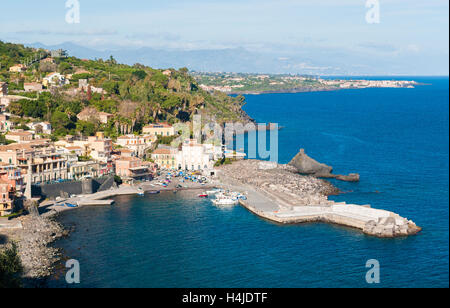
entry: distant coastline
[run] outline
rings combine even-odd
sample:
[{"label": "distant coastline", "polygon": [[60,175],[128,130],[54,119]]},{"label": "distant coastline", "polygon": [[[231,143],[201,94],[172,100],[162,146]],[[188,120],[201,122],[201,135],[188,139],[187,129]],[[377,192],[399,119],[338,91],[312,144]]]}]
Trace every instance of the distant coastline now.
[{"label": "distant coastline", "polygon": [[193,75],[200,85],[203,90],[210,92],[222,92],[231,95],[251,95],[281,93],[290,93],[313,92],[331,91],[347,89],[386,88],[413,88],[421,84],[413,80],[366,79],[362,78],[348,79],[343,78],[325,79],[319,77],[299,75],[281,75],[259,74],[221,73],[194,73]]},{"label": "distant coastline", "polygon": [[[325,88],[317,88],[313,89],[309,88],[296,88],[280,90],[263,91],[257,92],[259,91],[245,91],[227,92],[227,94],[232,95],[251,95],[274,94],[288,94],[315,92],[328,92],[332,91],[351,90],[367,89],[369,88],[374,89],[378,89],[387,88],[385,87],[372,87],[360,88],[356,87],[350,88],[329,88],[323,87]],[[416,86],[422,86],[431,85],[429,84],[421,83],[417,83]]]}]

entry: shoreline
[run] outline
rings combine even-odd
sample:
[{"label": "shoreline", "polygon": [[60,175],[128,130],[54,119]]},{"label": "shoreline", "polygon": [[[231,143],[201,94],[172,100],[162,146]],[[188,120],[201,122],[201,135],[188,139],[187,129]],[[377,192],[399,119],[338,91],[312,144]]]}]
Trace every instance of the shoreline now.
[{"label": "shoreline", "polygon": [[19,255],[24,267],[23,282],[25,288],[36,287],[45,287],[49,278],[55,273],[57,263],[63,259],[62,251],[52,245],[59,239],[70,236],[71,230],[68,229],[58,221],[58,217],[61,213],[77,209],[88,206],[104,206],[112,204],[82,205],[74,208],[58,205],[59,204],[95,201],[125,195],[136,195],[140,192],[139,187],[142,187],[144,192],[149,193],[153,191],[167,192],[197,190],[209,189],[216,186],[207,185],[203,186],[195,183],[185,183],[187,187],[179,188],[175,187],[177,183],[172,183],[167,187],[153,187],[148,183],[131,186],[123,186],[105,191],[57,201],[42,201],[37,208],[40,216],[36,216],[29,213],[16,218],[10,221],[0,218],[0,234],[2,241],[0,244],[0,248],[14,242],[18,245]]},{"label": "shoreline", "polygon": [[[369,205],[358,205],[328,200],[328,196],[333,194],[328,185],[334,186],[327,181],[297,174],[287,165],[278,165],[274,168],[270,169],[261,168],[261,162],[248,160],[236,163],[237,167],[232,165],[222,168],[224,175],[222,180],[225,184],[228,177],[231,181],[225,187],[237,189],[244,187],[248,190],[246,201],[240,200],[240,205],[261,218],[283,225],[313,222],[321,222],[355,228],[367,235],[379,238],[390,238],[403,237],[417,234],[423,230],[413,222],[393,212],[373,208]],[[251,174],[246,179],[242,174]],[[298,190],[303,190],[300,194],[296,194]]]},{"label": "shoreline", "polygon": [[[224,92],[225,94],[230,95],[252,95],[275,94],[288,94],[301,93],[324,92],[336,91],[347,90],[351,90],[374,89],[412,89],[407,87],[361,87],[339,88],[334,88],[330,87],[330,88],[325,87],[323,88],[296,88],[281,90],[276,90],[254,91],[240,91]],[[418,83],[414,86],[420,86],[431,85],[425,83]]]},{"label": "shoreline", "polygon": [[[166,192],[197,190],[207,190],[213,188],[219,188],[244,193],[247,197],[246,201],[240,200],[240,206],[262,219],[281,225],[317,222],[329,223],[341,226],[357,229],[365,234],[379,238],[388,238],[403,237],[417,234],[422,230],[412,222],[392,212],[370,208],[369,204],[361,206],[328,200],[328,196],[340,193],[339,189],[326,180],[297,174],[287,165],[278,165],[274,168],[267,168],[267,162],[252,160],[236,161],[231,165],[217,168],[219,175],[207,185],[187,182],[183,188],[175,188],[179,181],[175,180],[167,187],[155,187],[148,183],[131,186],[123,186],[105,191],[58,201],[43,201],[38,208],[41,216],[35,217],[30,214],[17,218],[21,222],[20,229],[5,229],[7,237],[17,231],[19,235],[10,238],[19,244],[19,251],[26,270],[24,277],[25,286],[42,286],[54,274],[55,266],[62,258],[61,250],[50,245],[62,237],[70,236],[70,231],[58,222],[57,218],[60,213],[88,206],[107,206],[113,203],[100,203],[96,205],[94,201],[103,200],[123,195],[136,195],[140,192],[149,193],[157,191]],[[65,202],[72,203],[80,203],[79,207],[73,208],[57,205]],[[301,193],[292,193],[287,187]],[[270,178],[269,182],[264,182],[266,176]],[[232,175],[235,170],[239,171],[236,175]]]}]

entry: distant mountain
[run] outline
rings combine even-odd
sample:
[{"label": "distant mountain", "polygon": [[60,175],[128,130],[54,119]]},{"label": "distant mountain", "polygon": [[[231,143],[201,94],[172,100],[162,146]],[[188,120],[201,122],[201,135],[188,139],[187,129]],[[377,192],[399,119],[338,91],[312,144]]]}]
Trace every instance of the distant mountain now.
[{"label": "distant mountain", "polygon": [[92,59],[99,58],[106,59],[113,55],[119,62],[131,65],[138,63],[157,68],[176,68],[187,67],[190,71],[213,72],[267,73],[277,74],[282,73],[316,75],[387,75],[385,67],[389,67],[389,75],[415,75],[420,71],[418,63],[432,71],[432,66],[417,62],[415,66],[411,66],[410,59],[398,56],[375,57],[369,53],[335,49],[331,48],[300,48],[294,52],[288,52],[280,48],[275,52],[250,51],[243,48],[192,50],[179,50],[171,49],[165,50],[146,47],[136,49],[123,47],[96,49],[85,47],[73,43],[68,42],[48,47],[38,42],[28,46],[49,49],[57,49],[61,48],[66,50],[75,57]]},{"label": "distant mountain", "polygon": [[52,50],[59,49],[63,49],[68,51],[70,55],[79,58],[95,59],[96,58],[108,58],[112,54],[109,52],[102,52],[98,50],[92,49],[85,47],[69,42],[62,43],[57,45],[46,45],[38,42],[38,43],[29,44],[28,46],[36,48],[40,48]]}]

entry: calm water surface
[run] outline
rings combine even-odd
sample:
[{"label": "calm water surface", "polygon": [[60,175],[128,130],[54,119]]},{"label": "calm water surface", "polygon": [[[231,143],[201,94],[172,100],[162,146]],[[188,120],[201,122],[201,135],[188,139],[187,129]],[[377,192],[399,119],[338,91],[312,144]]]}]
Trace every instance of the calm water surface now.
[{"label": "calm water surface", "polygon": [[[117,197],[115,206],[98,208],[84,208],[64,213],[59,220],[75,229],[71,236],[58,242],[57,246],[63,248],[67,256],[81,262],[81,287],[367,287],[365,280],[367,259],[377,259],[381,264],[381,287],[449,287],[449,185],[449,131],[448,78],[409,78],[432,84],[411,89],[371,89],[328,92],[247,96],[246,111],[259,122],[277,122],[284,127],[279,136],[280,162],[287,163],[303,147],[311,157],[335,167],[335,173],[359,172],[362,178],[360,183],[334,183],[347,193],[333,198],[394,211],[413,220],[425,229],[420,235],[401,239],[379,239],[366,236],[355,230],[323,224],[309,224],[293,226],[279,226],[260,219],[239,207],[228,210],[217,209],[206,200],[199,200],[194,193],[164,193],[158,196],[136,197]],[[63,277],[56,276],[50,285],[64,287]]]}]

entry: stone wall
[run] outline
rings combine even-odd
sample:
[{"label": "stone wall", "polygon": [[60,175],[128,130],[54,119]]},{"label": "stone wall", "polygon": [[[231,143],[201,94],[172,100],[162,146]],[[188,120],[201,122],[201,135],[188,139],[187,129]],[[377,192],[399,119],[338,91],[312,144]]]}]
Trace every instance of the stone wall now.
[{"label": "stone wall", "polygon": [[32,185],[32,193],[34,197],[40,196],[44,199],[54,199],[57,197],[68,197],[71,195],[89,194],[107,190],[114,186],[114,176],[109,176],[95,179],[88,179],[81,181],[74,181],[61,183],[51,184]]}]

